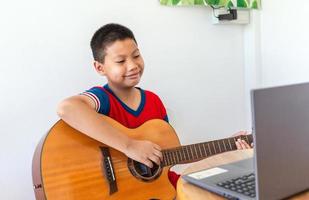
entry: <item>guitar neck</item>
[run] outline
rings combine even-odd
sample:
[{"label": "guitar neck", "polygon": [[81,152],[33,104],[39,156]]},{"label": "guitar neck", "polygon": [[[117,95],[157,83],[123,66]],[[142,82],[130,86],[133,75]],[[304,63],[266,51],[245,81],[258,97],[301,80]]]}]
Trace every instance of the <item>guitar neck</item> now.
[{"label": "guitar neck", "polygon": [[163,166],[168,166],[177,164],[181,164],[193,162],[206,158],[210,156],[229,151],[236,150],[237,148],[235,142],[239,139],[245,140],[249,145],[253,142],[253,138],[252,134],[250,135],[244,135],[217,140],[207,142],[188,145],[177,147],[176,148],[166,149],[162,151],[163,157],[162,167]]}]

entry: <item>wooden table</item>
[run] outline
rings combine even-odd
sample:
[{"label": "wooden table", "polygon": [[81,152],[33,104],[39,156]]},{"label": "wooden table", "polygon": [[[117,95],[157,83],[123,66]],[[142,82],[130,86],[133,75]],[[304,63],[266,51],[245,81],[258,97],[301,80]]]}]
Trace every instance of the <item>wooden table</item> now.
[{"label": "wooden table", "polygon": [[[251,149],[249,150],[241,150],[228,152],[207,158],[201,161],[197,162],[193,164],[184,171],[184,175],[185,174],[201,170],[207,168],[209,168],[228,163],[243,159],[248,158],[253,156],[253,150]],[[177,200],[206,200],[204,199],[211,200],[221,200],[226,199],[208,191],[200,188],[191,184],[180,178],[177,184]],[[289,199],[294,200],[309,200],[309,191],[307,191]]]}]

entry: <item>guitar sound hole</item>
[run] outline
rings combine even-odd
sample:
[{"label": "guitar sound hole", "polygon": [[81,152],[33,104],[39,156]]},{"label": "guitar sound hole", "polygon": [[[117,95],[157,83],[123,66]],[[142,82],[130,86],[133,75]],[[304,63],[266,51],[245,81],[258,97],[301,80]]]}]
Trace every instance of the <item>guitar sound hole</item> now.
[{"label": "guitar sound hole", "polygon": [[139,162],[135,161],[131,159],[128,159],[128,166],[132,175],[139,179],[141,179],[144,181],[150,181],[154,180],[159,177],[162,171],[162,168],[158,165],[154,163],[152,168],[150,168],[147,166]]},{"label": "guitar sound hole", "polygon": [[150,168],[143,164],[138,162],[134,161],[134,168],[136,169],[137,173],[144,177],[152,177],[157,171],[159,167],[157,164],[153,163],[153,167],[151,168]]}]

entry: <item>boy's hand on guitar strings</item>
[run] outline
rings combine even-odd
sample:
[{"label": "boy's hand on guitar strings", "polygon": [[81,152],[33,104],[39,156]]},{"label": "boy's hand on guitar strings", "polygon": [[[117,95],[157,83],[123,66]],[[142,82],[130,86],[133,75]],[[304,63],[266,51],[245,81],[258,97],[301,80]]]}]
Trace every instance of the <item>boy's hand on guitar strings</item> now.
[{"label": "boy's hand on guitar strings", "polygon": [[[245,149],[249,149],[253,148],[253,144],[252,142],[250,146],[245,140],[237,139],[237,141],[235,143],[238,150]],[[240,131],[232,135],[235,137],[235,136],[246,135],[250,134],[250,132],[248,131]]]},{"label": "boy's hand on guitar strings", "polygon": [[235,141],[238,150],[247,149],[251,149],[253,146],[253,144],[251,144],[251,147],[245,140],[237,139],[236,143]]},{"label": "boy's hand on guitar strings", "polygon": [[155,164],[160,165],[160,163],[163,159],[160,146],[150,141],[144,140],[136,140],[132,139],[128,144],[126,152],[124,152],[127,156],[134,160],[144,164],[149,167],[151,168],[153,167],[153,163],[151,162],[157,163]]}]

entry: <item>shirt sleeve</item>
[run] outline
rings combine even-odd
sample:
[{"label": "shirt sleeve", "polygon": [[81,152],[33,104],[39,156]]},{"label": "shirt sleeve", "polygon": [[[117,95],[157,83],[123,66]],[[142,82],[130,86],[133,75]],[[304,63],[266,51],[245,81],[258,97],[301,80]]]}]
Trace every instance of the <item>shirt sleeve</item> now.
[{"label": "shirt sleeve", "polygon": [[92,99],[93,100],[95,104],[95,108],[97,112],[101,114],[108,115],[110,106],[109,102],[109,98],[105,91],[102,88],[98,87],[94,87],[90,89],[85,91],[86,92],[81,93],[81,95],[85,95]]}]

